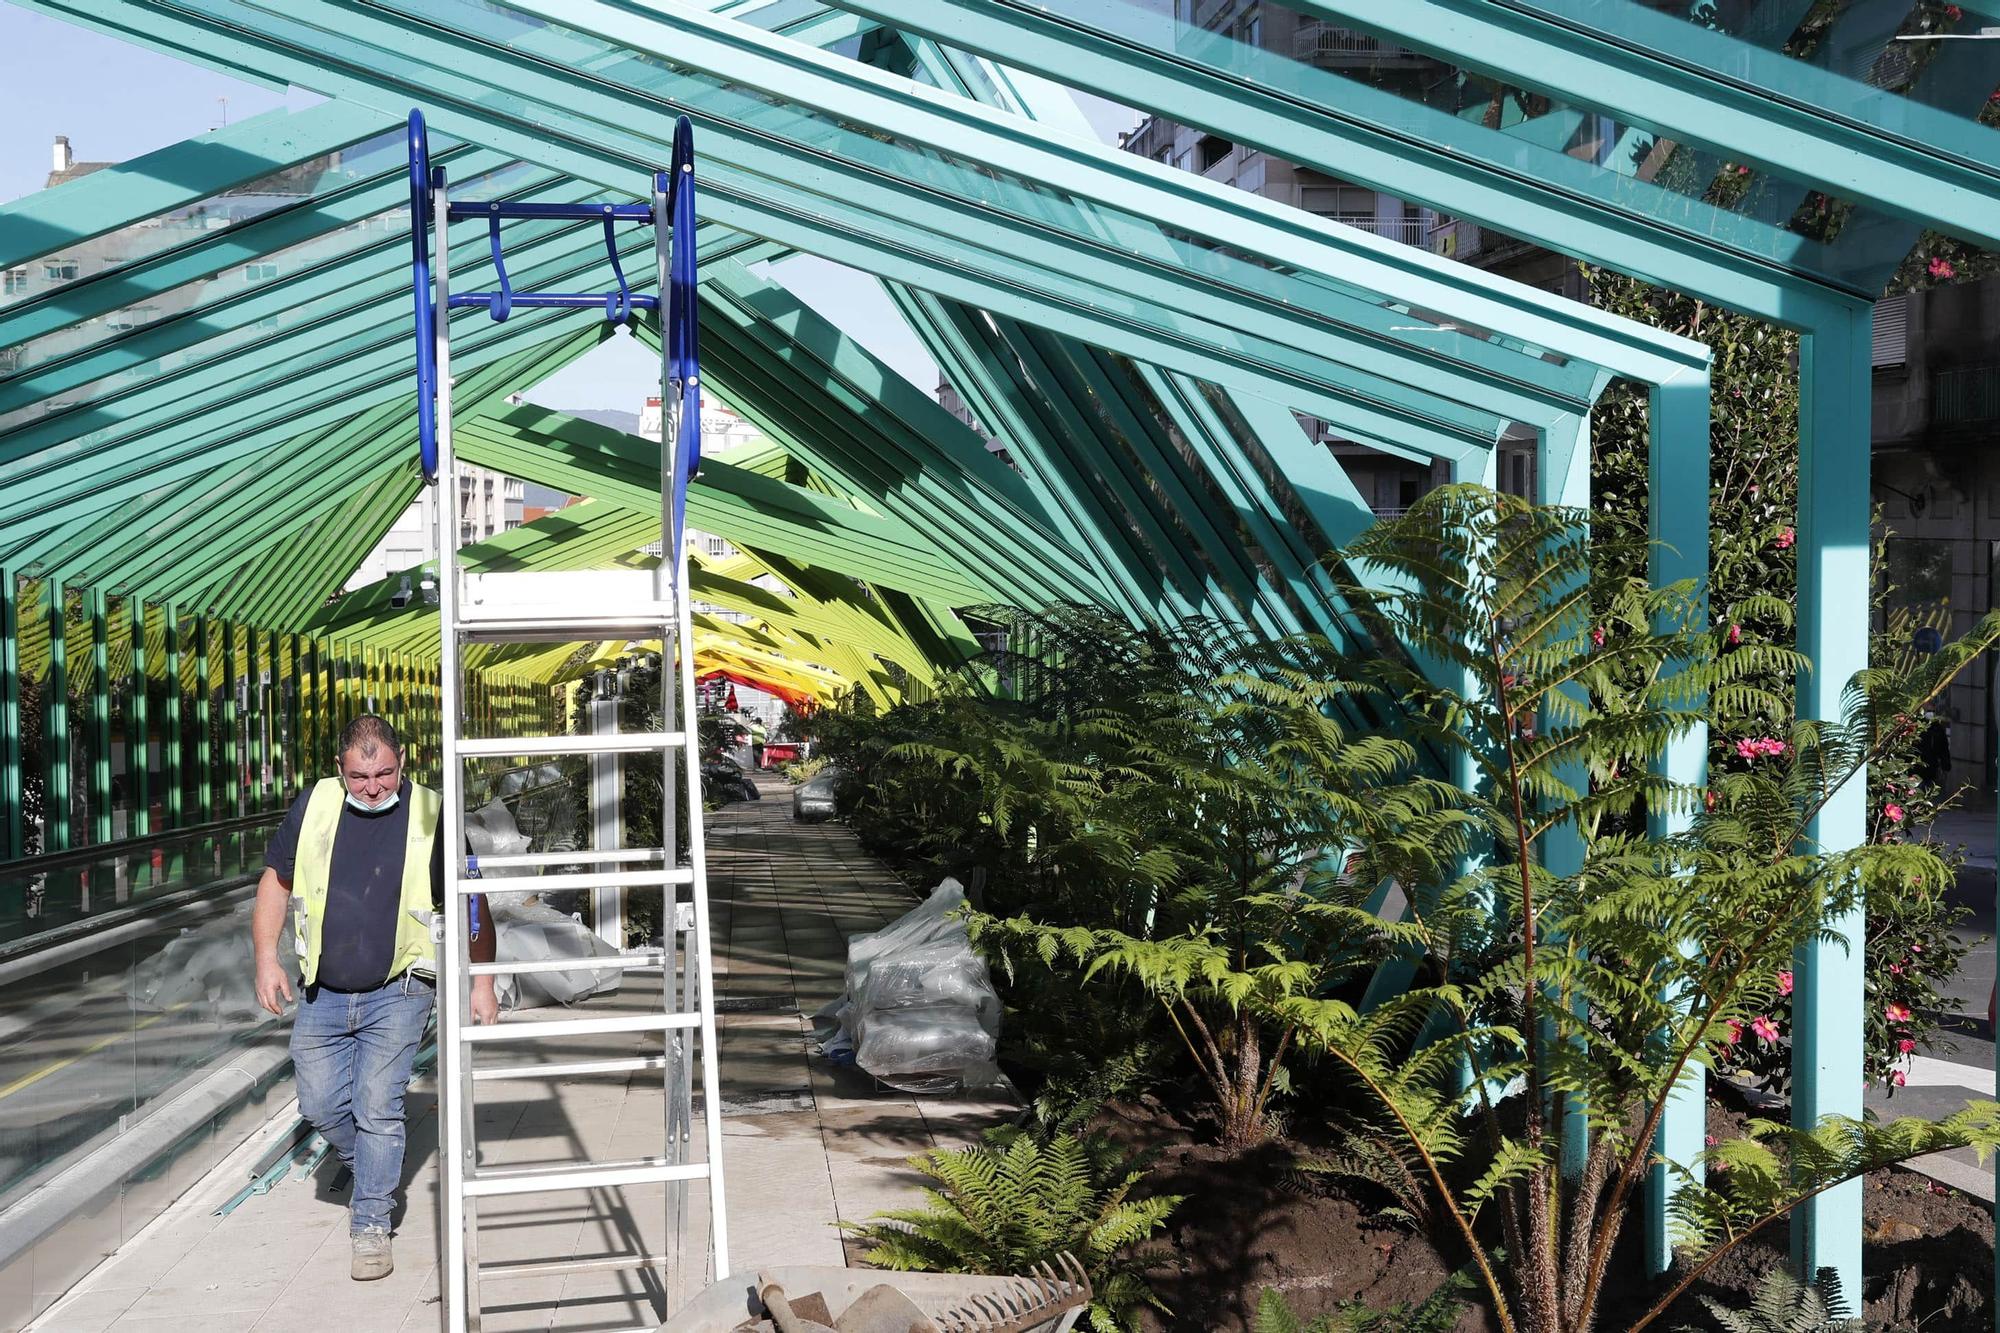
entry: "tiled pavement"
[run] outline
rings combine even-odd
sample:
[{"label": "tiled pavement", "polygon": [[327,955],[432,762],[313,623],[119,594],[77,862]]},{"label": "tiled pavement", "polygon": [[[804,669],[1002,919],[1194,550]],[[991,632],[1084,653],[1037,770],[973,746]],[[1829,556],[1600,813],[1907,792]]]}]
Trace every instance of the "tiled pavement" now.
[{"label": "tiled pavement", "polygon": [[[783,1263],[841,1264],[845,1245],[834,1224],[911,1202],[917,1177],[904,1163],[913,1152],[969,1141],[1012,1109],[1002,1096],[914,1099],[808,1055],[807,1016],[841,991],[846,936],[878,928],[915,901],[840,825],[795,825],[785,784],[763,780],[765,800],[727,807],[709,818],[709,859],[717,953],[725,1173],[733,1270]],[[220,1219],[212,1211],[241,1185],[254,1145],[210,1177],[32,1326],[39,1333],[190,1333],[337,1328],[353,1333],[431,1330],[439,1325],[435,1088],[422,1080],[410,1092],[407,1208],[396,1235],[396,1272],[384,1281],[360,1285],[349,1280],[345,1206],[328,1165],[309,1181],[289,1181]],[[651,1074],[482,1084],[480,1131],[483,1161],[513,1165],[570,1157],[633,1158],[659,1152],[663,1098]],[[657,1250],[667,1230],[662,1186],[617,1191],[505,1197],[485,1204],[479,1236],[486,1261],[616,1253],[640,1244]],[[491,1333],[531,1329],[598,1330],[653,1328],[662,1316],[656,1277],[629,1272],[523,1279],[486,1285],[484,1329]],[[707,1196],[698,1182],[687,1190],[689,1260],[707,1277]],[[620,995],[587,1002],[588,1012],[638,1011],[657,1003],[658,979],[641,976]],[[562,1059],[602,1058],[638,1050],[640,1040],[620,1037],[567,1044]],[[509,1046],[508,1060],[536,1058],[535,1048]]]}]

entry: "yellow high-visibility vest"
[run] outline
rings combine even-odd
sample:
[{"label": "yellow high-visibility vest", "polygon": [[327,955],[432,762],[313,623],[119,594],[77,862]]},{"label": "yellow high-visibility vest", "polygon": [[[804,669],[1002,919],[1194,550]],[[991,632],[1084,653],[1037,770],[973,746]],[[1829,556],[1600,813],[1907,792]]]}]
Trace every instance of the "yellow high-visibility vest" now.
[{"label": "yellow high-visibility vest", "polygon": [[[347,793],[340,778],[326,778],[316,784],[307,802],[294,861],[293,896],[296,948],[305,984],[314,984],[320,955],[334,838]],[[415,965],[434,974],[437,965],[436,952],[428,922],[434,910],[432,870],[433,846],[442,812],[439,793],[412,782],[394,955],[385,982]]]}]

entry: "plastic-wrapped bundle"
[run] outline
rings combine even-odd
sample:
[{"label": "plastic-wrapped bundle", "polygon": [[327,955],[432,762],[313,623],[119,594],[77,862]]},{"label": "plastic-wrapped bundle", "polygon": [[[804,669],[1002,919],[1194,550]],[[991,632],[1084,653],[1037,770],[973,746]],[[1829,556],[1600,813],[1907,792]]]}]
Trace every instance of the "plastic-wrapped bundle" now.
[{"label": "plastic-wrapped bundle", "polygon": [[820,1012],[825,1053],[834,1058],[851,1050],[855,1064],[884,1083],[909,1091],[934,1092],[995,1082],[999,1073],[993,1062],[1000,1025],[1000,1005],[984,961],[973,951],[963,924],[952,915],[966,902],[959,882],[948,879],[923,903],[880,931],[850,939],[844,997]]},{"label": "plastic-wrapped bundle", "polygon": [[496,989],[502,1009],[530,1008],[552,1004],[571,1005],[589,997],[618,990],[624,972],[618,967],[590,967],[591,959],[618,956],[618,952],[574,919],[546,906],[494,902],[493,911],[497,927],[496,954],[498,962],[527,962],[570,958],[579,961],[576,969],[500,975]]},{"label": "plastic-wrapped bundle", "polygon": [[[474,855],[480,857],[517,854],[529,850],[532,839],[520,832],[513,815],[501,801],[497,799],[466,816],[466,839]],[[498,880],[537,874],[531,867],[501,867],[489,869],[482,865],[480,872],[481,880]],[[493,889],[487,889],[489,904],[498,898],[515,903],[525,900],[533,891],[527,889],[508,891],[503,895]]]}]

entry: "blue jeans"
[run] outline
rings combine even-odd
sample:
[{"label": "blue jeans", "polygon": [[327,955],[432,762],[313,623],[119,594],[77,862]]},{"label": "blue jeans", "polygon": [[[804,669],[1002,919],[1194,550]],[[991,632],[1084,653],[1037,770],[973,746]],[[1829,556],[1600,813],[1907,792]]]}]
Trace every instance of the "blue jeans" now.
[{"label": "blue jeans", "polygon": [[432,983],[406,973],[369,992],[339,993],[313,986],[302,990],[290,1042],[301,1114],[318,1129],[353,1175],[350,1227],[353,1232],[390,1225],[394,1194],[400,1183],[406,1142],[404,1094],[436,995]]}]

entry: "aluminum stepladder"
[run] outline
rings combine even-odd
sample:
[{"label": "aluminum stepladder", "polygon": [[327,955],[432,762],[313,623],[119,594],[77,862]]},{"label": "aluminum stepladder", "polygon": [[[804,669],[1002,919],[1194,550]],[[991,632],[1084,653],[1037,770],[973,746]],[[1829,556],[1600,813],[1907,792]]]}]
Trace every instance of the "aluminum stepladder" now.
[{"label": "aluminum stepladder", "polygon": [[[439,980],[439,1060],[443,1326],[453,1333],[480,1329],[481,1281],[597,1270],[659,1270],[662,1292],[700,1290],[702,1273],[684,1268],[688,1181],[706,1181],[713,1278],[728,1274],[726,1215],[698,746],[692,743],[695,683],[684,527],[686,486],[700,460],[693,131],[685,117],[677,125],[671,171],[655,174],[650,202],[618,205],[449,200],[444,168],[430,166],[423,114],[413,109],[409,121],[413,293],[416,318],[419,430],[426,481],[439,487],[438,592],[441,638],[443,846],[461,850],[465,845],[464,763],[474,759],[604,753],[659,757],[663,765],[663,847],[488,856],[472,867],[462,855],[447,857]],[[595,309],[614,322],[654,310],[662,331],[662,559],[655,570],[479,574],[460,567],[461,499],[452,442],[448,311],[482,307],[498,322],[518,309]],[[627,953],[622,967],[661,970],[662,1005],[657,1013],[524,1021],[479,1028],[468,1021],[471,976],[575,968],[575,962],[471,964],[465,926],[480,870],[590,864],[587,873],[541,873],[515,883],[540,889],[658,889],[663,900],[661,946]],[[619,641],[661,643],[663,732],[486,739],[461,735],[461,650],[470,644]],[[483,1082],[642,1071],[661,1070],[666,1104],[661,1155],[635,1160],[482,1170],[478,1164],[475,1089]],[[666,1196],[666,1252],[483,1265],[478,1260],[478,1200],[489,1196],[612,1189],[658,1183]],[[513,292],[501,252],[501,222],[512,219],[601,225],[618,290],[609,294]],[[475,1066],[474,1049],[494,1042],[517,1045],[624,1033],[659,1034],[661,1051],[611,1060]],[[497,289],[456,295],[450,291],[449,223],[476,219],[487,221]],[[634,295],[618,261],[616,228],[650,223],[659,296]],[[693,1068],[701,1067],[704,1154],[693,1161]],[[686,819],[687,863],[678,864],[676,829]]]}]

